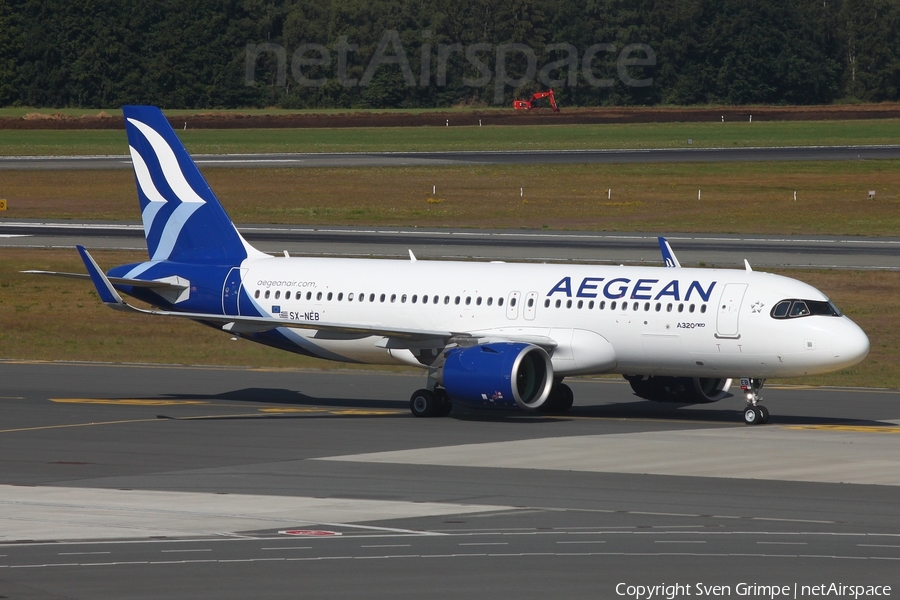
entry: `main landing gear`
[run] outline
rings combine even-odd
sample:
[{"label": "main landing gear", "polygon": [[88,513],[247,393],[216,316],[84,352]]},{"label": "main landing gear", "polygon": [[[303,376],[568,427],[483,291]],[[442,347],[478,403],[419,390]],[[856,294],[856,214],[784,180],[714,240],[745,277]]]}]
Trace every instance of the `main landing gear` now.
[{"label": "main landing gear", "polygon": [[766,424],[769,419],[769,413],[768,409],[760,404],[762,397],[759,393],[764,384],[765,379],[741,378],[740,380],[741,388],[745,394],[747,405],[743,413],[745,423],[749,425]]},{"label": "main landing gear", "polygon": [[436,387],[433,391],[426,389],[420,389],[413,393],[410,399],[410,409],[413,415],[417,417],[443,417],[449,415],[452,409],[452,404],[443,388]]},{"label": "main landing gear", "polygon": [[[433,389],[420,389],[414,392],[410,398],[410,410],[415,417],[445,417],[452,411],[453,405],[442,386],[434,385]],[[573,405],[574,395],[570,387],[558,381],[553,387],[548,398],[535,412],[545,414],[561,414],[567,412]]]},{"label": "main landing gear", "polygon": [[552,388],[549,397],[541,406],[536,409],[538,413],[551,414],[561,414],[566,412],[572,407],[574,400],[574,394],[569,386],[558,381]]}]

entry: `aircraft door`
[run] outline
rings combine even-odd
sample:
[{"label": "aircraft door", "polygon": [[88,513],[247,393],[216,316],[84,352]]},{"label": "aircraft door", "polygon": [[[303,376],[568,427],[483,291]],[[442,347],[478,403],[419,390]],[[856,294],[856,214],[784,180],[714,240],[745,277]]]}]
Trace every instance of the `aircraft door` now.
[{"label": "aircraft door", "polygon": [[239,315],[239,297],[242,284],[242,274],[240,268],[234,267],[229,272],[224,282],[222,296],[222,306],[223,314],[230,315]]},{"label": "aircraft door", "polygon": [[531,291],[527,294],[525,298],[523,312],[524,318],[527,320],[534,320],[538,301],[538,292]]},{"label": "aircraft door", "polygon": [[507,300],[507,319],[514,320],[518,318],[521,293],[517,291],[510,293]]},{"label": "aircraft door", "polygon": [[738,283],[733,283],[726,285],[720,298],[717,319],[717,336],[735,338],[739,337],[739,317],[742,301],[746,291],[748,284]]}]

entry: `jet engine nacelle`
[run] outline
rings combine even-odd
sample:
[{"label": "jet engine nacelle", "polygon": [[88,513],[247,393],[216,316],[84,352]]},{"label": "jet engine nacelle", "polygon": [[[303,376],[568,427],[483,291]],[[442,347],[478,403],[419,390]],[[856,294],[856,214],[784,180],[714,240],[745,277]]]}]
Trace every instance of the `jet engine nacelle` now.
[{"label": "jet engine nacelle", "polygon": [[718,401],[726,396],[733,380],[724,378],[700,378],[682,377],[626,375],[624,379],[628,380],[635,394],[645,399],[661,402],[688,403],[710,403]]},{"label": "jet engine nacelle", "polygon": [[553,384],[553,369],[549,355],[540,347],[526,343],[500,342],[447,351],[442,371],[442,380],[445,391],[453,402],[477,408],[493,407],[508,408],[518,407],[528,410],[535,410],[547,401]]}]

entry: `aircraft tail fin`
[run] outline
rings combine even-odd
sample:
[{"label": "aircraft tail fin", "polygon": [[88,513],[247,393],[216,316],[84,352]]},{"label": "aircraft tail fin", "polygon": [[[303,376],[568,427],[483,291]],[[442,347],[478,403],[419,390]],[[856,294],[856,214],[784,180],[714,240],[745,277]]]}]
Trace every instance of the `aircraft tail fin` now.
[{"label": "aircraft tail fin", "polygon": [[173,261],[215,264],[238,264],[247,257],[266,256],[248,244],[237,230],[180,140],[159,109],[152,106],[123,106],[123,112],[140,204],[148,252],[152,261]]}]

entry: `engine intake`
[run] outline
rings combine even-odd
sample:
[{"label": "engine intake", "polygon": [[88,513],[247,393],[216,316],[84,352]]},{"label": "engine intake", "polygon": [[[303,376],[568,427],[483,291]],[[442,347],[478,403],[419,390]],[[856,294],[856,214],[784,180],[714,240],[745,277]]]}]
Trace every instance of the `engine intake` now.
[{"label": "engine intake", "polygon": [[540,347],[527,343],[502,342],[481,345],[468,348],[451,350],[446,353],[442,373],[443,385],[448,396],[455,402],[478,408],[493,407],[512,408],[517,406],[527,410],[537,409],[547,401],[553,382],[553,369],[549,355]]}]

